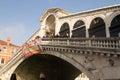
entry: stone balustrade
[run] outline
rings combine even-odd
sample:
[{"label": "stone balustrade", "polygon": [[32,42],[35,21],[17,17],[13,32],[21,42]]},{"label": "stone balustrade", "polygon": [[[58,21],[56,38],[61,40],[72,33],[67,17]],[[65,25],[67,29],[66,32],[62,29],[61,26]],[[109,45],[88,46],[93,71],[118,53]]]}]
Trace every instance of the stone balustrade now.
[{"label": "stone balustrade", "polygon": [[68,46],[83,47],[87,47],[96,48],[100,48],[115,49],[120,49],[120,38],[43,38],[42,41],[42,45],[55,45],[64,46]]},{"label": "stone balustrade", "polygon": [[45,50],[51,51],[66,52],[70,53],[69,52],[75,53],[86,54],[88,55],[89,53],[90,55],[92,54],[104,56],[111,57],[115,57],[117,58],[118,57],[119,59],[120,55],[120,38],[43,38],[42,41],[42,45],[44,50],[47,51]]}]

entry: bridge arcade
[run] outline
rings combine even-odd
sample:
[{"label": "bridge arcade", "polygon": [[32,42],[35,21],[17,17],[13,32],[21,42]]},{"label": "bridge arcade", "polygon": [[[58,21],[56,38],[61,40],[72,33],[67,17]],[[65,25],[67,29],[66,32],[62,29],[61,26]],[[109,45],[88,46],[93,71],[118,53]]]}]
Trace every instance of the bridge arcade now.
[{"label": "bridge arcade", "polygon": [[88,11],[74,14],[72,14],[68,12],[58,8],[52,9],[47,10],[45,14],[41,17],[40,21],[42,26],[42,29],[45,30],[44,35],[47,31],[48,32],[55,36],[56,35],[58,35],[62,37],[67,37],[65,36],[74,37],[81,37],[79,38],[84,37],[118,37],[120,33],[120,28],[118,27],[120,24],[120,17],[119,19],[120,15],[119,6],[115,5],[117,6],[112,7],[114,6],[99,9],[93,10]]}]

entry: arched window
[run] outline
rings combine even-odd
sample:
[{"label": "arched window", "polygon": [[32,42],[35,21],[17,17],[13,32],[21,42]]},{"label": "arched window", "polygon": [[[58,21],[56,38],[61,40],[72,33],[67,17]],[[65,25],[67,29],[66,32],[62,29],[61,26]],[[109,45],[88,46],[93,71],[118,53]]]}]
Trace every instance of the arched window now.
[{"label": "arched window", "polygon": [[4,54],[5,52],[6,54],[7,50],[6,46],[3,46],[2,49],[1,49]]},{"label": "arched window", "polygon": [[55,16],[53,15],[52,15],[48,16],[48,18],[46,20],[45,26],[46,34],[44,35],[51,37],[53,37],[55,34],[55,24],[56,26],[55,20]]},{"label": "arched window", "polygon": [[79,20],[74,24],[72,32],[72,37],[85,37],[86,35],[86,29],[83,21],[81,20]]},{"label": "arched window", "polygon": [[70,37],[70,31],[69,24],[68,23],[64,23],[61,27],[60,30],[59,35],[60,33],[60,37]]},{"label": "arched window", "polygon": [[102,18],[98,17],[94,19],[93,19],[90,26],[89,31],[89,37],[106,37],[105,27],[105,23]]},{"label": "arched window", "polygon": [[110,31],[110,36],[113,37],[120,37],[120,15],[118,15],[112,20],[111,25],[109,29]]}]

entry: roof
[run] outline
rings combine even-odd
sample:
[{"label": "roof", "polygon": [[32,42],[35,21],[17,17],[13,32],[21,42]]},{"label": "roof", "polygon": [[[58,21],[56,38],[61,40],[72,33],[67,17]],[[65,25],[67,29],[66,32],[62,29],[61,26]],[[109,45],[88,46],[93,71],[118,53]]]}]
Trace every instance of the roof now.
[{"label": "roof", "polygon": [[100,8],[98,8],[90,10],[80,12],[71,14],[70,15],[61,17],[62,18],[73,16],[82,14],[92,12],[100,10],[108,9],[112,8],[116,8],[120,7],[120,4],[118,4],[116,5],[108,6]]},{"label": "roof", "polygon": [[[3,45],[7,45],[7,42],[2,40],[0,40],[0,44]],[[10,43],[10,46],[18,47],[20,46]]]},{"label": "roof", "polygon": [[47,9],[43,15],[42,17],[41,15],[40,22],[46,17],[47,14],[48,16],[48,13],[53,13],[60,12],[67,15],[70,15],[71,13],[67,11],[60,8],[49,8],[51,9]]}]

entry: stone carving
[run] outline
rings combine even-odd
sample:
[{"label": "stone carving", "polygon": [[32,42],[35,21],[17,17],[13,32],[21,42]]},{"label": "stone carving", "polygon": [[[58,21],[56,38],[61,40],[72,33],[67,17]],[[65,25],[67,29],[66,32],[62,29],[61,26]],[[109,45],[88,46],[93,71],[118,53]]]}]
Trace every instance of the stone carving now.
[{"label": "stone carving", "polygon": [[108,59],[108,61],[110,65],[110,66],[114,66],[115,63],[113,59]]}]

